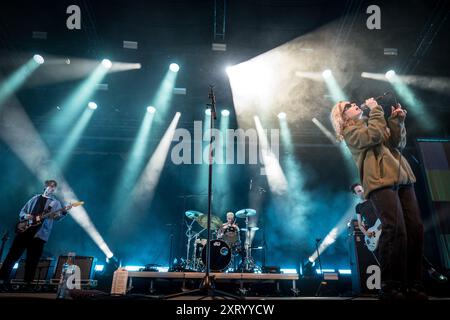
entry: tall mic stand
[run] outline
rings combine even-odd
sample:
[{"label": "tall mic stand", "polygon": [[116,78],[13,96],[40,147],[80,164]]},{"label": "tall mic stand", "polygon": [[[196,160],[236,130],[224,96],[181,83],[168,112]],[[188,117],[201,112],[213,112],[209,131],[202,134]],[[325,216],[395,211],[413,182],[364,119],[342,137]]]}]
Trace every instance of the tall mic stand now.
[{"label": "tall mic stand", "polygon": [[214,155],[213,154],[213,138],[214,120],[216,120],[216,116],[215,97],[212,84],[209,87],[209,93],[208,97],[212,101],[206,106],[210,107],[210,131],[209,154],[209,163],[208,186],[208,203],[207,224],[206,265],[206,269],[205,276],[202,281],[199,289],[197,289],[167,296],[165,298],[171,298],[186,295],[191,295],[195,293],[203,293],[204,295],[199,300],[203,299],[207,297],[211,297],[214,299],[218,294],[224,297],[229,297],[234,299],[238,299],[238,297],[223,291],[215,290],[214,285],[214,276],[210,276],[210,252],[211,230],[211,220],[212,198],[212,167]]},{"label": "tall mic stand", "polygon": [[322,267],[320,258],[319,245],[318,245],[321,240],[322,239],[316,239],[316,241],[315,246],[316,244],[317,260],[318,260],[321,277],[321,280],[315,295],[316,297],[319,296],[322,285],[326,285],[327,284],[324,280],[323,270]]}]

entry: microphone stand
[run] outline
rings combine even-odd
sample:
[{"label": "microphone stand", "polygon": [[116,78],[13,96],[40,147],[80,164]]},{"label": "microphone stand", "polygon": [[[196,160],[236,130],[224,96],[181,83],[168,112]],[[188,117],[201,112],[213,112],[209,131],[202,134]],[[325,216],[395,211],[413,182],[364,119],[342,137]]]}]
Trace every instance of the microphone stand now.
[{"label": "microphone stand", "polygon": [[185,295],[189,295],[200,292],[205,295],[198,300],[208,297],[214,298],[218,293],[222,296],[237,299],[238,297],[223,291],[215,290],[214,285],[214,276],[210,276],[210,252],[211,230],[211,220],[212,198],[212,167],[214,155],[213,152],[213,138],[214,120],[216,120],[216,103],[212,84],[209,87],[209,93],[208,98],[212,101],[206,106],[210,107],[211,112],[210,115],[210,131],[209,154],[209,162],[208,185],[208,203],[207,224],[206,265],[206,269],[205,276],[202,281],[199,289],[197,289],[167,296],[165,298],[171,298]]},{"label": "microphone stand", "polygon": [[321,263],[320,256],[319,247],[318,245],[321,240],[322,239],[316,239],[316,241],[315,246],[316,244],[317,260],[318,260],[321,277],[321,280],[315,295],[316,297],[319,296],[320,290],[321,289],[322,285],[326,285],[326,282],[324,281],[324,277]]}]

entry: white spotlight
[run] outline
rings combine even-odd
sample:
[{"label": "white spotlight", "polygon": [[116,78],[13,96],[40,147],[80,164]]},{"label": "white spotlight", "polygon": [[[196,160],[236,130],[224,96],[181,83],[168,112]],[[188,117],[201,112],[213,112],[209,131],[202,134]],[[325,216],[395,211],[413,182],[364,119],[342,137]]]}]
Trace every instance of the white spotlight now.
[{"label": "white spotlight", "polygon": [[205,111],[205,115],[210,116],[211,114],[211,109],[206,109]]},{"label": "white spotlight", "polygon": [[221,111],[221,115],[225,117],[228,116],[229,116],[230,112],[230,111],[225,109]]},{"label": "white spotlight", "polygon": [[112,66],[112,62],[108,59],[103,59],[101,63],[102,63],[103,67],[107,68],[105,69],[110,69]]},{"label": "white spotlight", "polygon": [[174,63],[171,63],[169,67],[169,69],[173,72],[178,72],[180,68],[178,64]]},{"label": "white spotlight", "polygon": [[279,119],[285,119],[286,117],[286,113],[285,112],[281,112],[277,115]]},{"label": "white spotlight", "polygon": [[322,72],[323,77],[331,77],[332,75],[332,71],[329,69],[327,69]]},{"label": "white spotlight", "polygon": [[89,102],[88,105],[89,109],[94,110],[96,110],[98,106],[97,105],[95,102]]},{"label": "white spotlight", "polygon": [[43,64],[44,63],[44,59],[41,55],[37,54],[36,53],[33,57],[34,61],[39,64]]},{"label": "white spotlight", "polygon": [[394,70],[390,70],[386,72],[385,77],[389,80],[393,79],[396,74],[396,72]]},{"label": "white spotlight", "polygon": [[229,74],[232,70],[232,66],[227,66],[225,69],[226,73]]},{"label": "white spotlight", "polygon": [[148,106],[147,108],[147,112],[150,113],[155,113],[156,112],[156,108],[152,106]]}]

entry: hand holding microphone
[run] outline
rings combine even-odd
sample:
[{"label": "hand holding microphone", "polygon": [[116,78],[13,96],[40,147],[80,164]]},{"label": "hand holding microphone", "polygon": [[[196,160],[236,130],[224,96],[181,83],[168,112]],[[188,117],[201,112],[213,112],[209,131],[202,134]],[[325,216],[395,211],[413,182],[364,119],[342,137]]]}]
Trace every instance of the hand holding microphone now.
[{"label": "hand holding microphone", "polygon": [[371,110],[378,105],[378,101],[382,99],[386,96],[390,94],[390,92],[386,92],[382,95],[374,98],[367,99],[365,102],[366,103],[361,104],[360,109],[364,111],[365,110]]},{"label": "hand holding microphone", "polygon": [[365,102],[361,107],[362,109],[364,105],[365,107],[370,109],[371,110],[377,106],[378,105],[377,101],[373,98],[370,98],[365,101]]}]

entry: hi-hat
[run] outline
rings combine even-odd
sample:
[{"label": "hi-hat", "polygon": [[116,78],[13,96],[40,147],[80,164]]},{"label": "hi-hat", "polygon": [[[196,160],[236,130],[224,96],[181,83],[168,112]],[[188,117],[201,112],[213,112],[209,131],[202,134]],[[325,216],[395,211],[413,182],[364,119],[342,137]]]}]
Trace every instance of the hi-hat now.
[{"label": "hi-hat", "polygon": [[[212,215],[211,216],[211,230],[215,230],[220,228],[222,226],[222,222],[220,218],[216,216]],[[206,215],[199,216],[196,220],[199,224],[201,226],[204,228],[207,228],[207,223],[208,215],[204,214]]]},{"label": "hi-hat", "polygon": [[186,217],[190,219],[197,219],[199,217],[204,215],[204,214],[198,211],[190,210],[189,210],[185,212]]},{"label": "hi-hat", "polygon": [[256,210],[252,209],[243,209],[236,212],[236,217],[239,218],[244,218],[257,215],[256,214]]},{"label": "hi-hat", "polygon": [[[255,231],[259,230],[259,227],[249,227],[250,232],[251,231]],[[240,229],[240,231],[246,232],[247,230],[247,228],[244,228]]]}]

